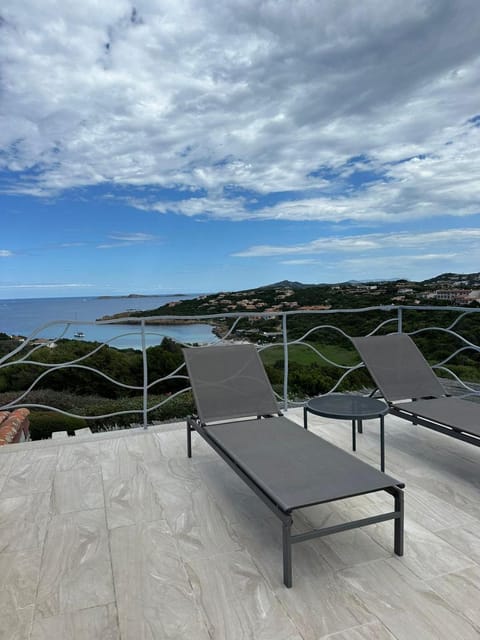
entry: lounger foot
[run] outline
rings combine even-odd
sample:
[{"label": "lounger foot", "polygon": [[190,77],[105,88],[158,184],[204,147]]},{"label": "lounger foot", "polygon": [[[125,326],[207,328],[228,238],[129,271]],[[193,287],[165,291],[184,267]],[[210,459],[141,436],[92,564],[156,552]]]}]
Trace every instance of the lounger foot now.
[{"label": "lounger foot", "polygon": [[395,510],[398,514],[398,518],[395,518],[394,531],[394,551],[396,555],[403,556],[404,552],[404,494],[402,490],[398,490],[394,493],[395,505]]},{"label": "lounger foot", "polygon": [[192,443],[191,433],[194,429],[191,425],[190,418],[187,418],[186,426],[187,428],[187,457],[190,458],[192,457],[192,446],[191,441]]},{"label": "lounger foot", "polygon": [[283,540],[283,571],[284,585],[288,588],[292,588],[292,548],[291,535],[292,517],[284,521],[282,526]]}]

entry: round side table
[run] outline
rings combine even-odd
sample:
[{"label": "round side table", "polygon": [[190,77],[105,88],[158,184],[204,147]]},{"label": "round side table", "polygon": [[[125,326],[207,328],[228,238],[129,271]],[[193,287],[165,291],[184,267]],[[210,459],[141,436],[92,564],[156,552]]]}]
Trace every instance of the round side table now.
[{"label": "round side table", "polygon": [[304,427],[308,429],[308,423],[307,419],[308,413],[324,417],[336,419],[346,419],[352,421],[352,450],[356,452],[356,431],[358,425],[358,432],[362,433],[362,424],[363,420],[374,419],[380,419],[380,450],[381,470],[385,472],[385,450],[384,427],[384,416],[389,412],[389,406],[380,400],[368,397],[346,394],[329,394],[310,399],[304,406]]}]

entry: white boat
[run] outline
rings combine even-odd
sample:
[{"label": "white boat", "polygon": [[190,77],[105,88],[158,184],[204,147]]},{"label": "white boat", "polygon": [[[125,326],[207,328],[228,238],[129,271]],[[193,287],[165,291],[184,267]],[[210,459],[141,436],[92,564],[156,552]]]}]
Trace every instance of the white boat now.
[{"label": "white boat", "polygon": [[84,338],[85,336],[85,334],[83,332],[79,331],[77,332],[75,332],[74,335],[75,338]]}]

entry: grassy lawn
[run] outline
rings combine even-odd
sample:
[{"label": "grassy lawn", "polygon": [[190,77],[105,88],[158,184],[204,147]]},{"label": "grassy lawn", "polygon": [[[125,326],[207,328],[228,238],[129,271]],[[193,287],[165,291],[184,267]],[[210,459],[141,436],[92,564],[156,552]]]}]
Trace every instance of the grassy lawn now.
[{"label": "grassy lawn", "polygon": [[[355,350],[333,345],[324,345],[317,343],[312,343],[318,351],[330,360],[341,365],[348,366],[352,366],[359,363],[359,357]],[[289,348],[289,362],[293,362],[308,366],[315,363],[321,366],[330,366],[311,349],[303,345],[291,345]],[[283,360],[283,346],[278,345],[267,349],[261,352],[261,357],[265,365],[272,365],[279,360]]]}]

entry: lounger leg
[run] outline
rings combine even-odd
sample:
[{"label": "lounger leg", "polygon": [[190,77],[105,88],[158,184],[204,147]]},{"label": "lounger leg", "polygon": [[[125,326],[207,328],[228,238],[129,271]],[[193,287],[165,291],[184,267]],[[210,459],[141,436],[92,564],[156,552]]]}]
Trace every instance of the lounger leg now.
[{"label": "lounger leg", "polygon": [[382,415],[380,418],[380,431],[381,463],[381,471],[384,472],[385,470],[385,447],[384,426],[384,418]]},{"label": "lounger leg", "polygon": [[355,451],[356,451],[356,421],[354,418],[352,421],[352,450]]},{"label": "lounger leg", "polygon": [[363,432],[363,421],[359,419],[358,422],[358,433],[362,434]]},{"label": "lounger leg", "polygon": [[307,429],[308,429],[307,413],[307,409],[305,406],[303,410],[303,414],[304,428]]},{"label": "lounger leg", "polygon": [[403,556],[404,550],[404,495],[402,490],[397,490],[394,495],[395,503],[395,511],[400,513],[399,518],[395,518],[394,531],[394,551],[396,555]]},{"label": "lounger leg", "polygon": [[283,521],[283,569],[284,583],[287,588],[292,587],[292,552],[291,533],[292,519],[290,516],[288,519]]},{"label": "lounger leg", "polygon": [[187,418],[187,454],[188,458],[191,458],[192,456],[191,438],[191,434],[192,428],[191,428],[189,420]]}]

